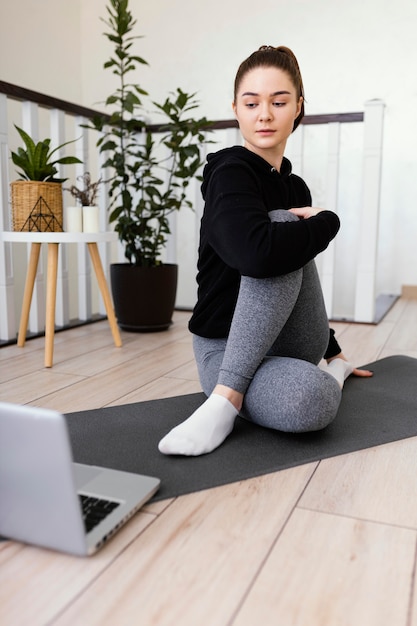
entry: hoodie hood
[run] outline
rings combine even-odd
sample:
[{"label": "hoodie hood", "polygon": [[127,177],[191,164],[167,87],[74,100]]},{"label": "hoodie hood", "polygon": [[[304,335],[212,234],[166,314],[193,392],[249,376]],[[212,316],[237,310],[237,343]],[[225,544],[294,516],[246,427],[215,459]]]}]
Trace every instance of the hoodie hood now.
[{"label": "hoodie hood", "polygon": [[236,146],[223,149],[215,153],[211,153],[207,155],[207,162],[203,171],[203,182],[201,188],[203,198],[205,198],[208,184],[214,171],[229,162],[243,162],[249,165],[254,172],[260,177],[272,175],[278,175],[283,178],[287,178],[292,173],[292,167],[290,161],[284,157],[282,163],[280,172],[277,172],[276,168],[272,167],[267,161],[255,153],[242,146]]}]

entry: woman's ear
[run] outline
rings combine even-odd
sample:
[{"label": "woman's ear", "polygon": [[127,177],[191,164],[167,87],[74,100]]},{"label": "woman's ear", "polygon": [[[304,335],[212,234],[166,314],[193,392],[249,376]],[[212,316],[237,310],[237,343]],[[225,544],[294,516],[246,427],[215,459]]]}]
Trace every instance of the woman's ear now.
[{"label": "woman's ear", "polygon": [[296,114],[294,119],[298,119],[296,118],[300,115],[302,106],[304,101],[304,99],[301,95],[300,97],[297,104]]}]

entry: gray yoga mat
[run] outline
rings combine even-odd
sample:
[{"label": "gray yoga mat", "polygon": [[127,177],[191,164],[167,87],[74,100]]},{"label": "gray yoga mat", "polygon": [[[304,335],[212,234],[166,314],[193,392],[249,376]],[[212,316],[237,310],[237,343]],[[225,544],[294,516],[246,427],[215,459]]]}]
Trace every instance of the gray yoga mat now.
[{"label": "gray yoga mat", "polygon": [[67,414],[67,419],[75,461],[160,477],[161,488],[152,500],[156,501],[253,477],[299,465],[417,435],[417,359],[404,356],[392,356],[363,367],[375,371],[371,379],[350,377],[346,382],[338,415],[332,424],[320,432],[298,435],[282,433],[261,428],[238,417],[233,432],[221,447],[210,454],[197,457],[163,456],[157,449],[158,442],[166,432],[189,416],[206,398],[202,393]]}]

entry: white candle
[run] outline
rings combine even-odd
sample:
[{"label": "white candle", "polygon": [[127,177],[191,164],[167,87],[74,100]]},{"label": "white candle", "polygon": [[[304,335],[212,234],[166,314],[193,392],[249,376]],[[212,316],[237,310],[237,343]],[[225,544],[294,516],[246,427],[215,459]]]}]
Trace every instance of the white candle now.
[{"label": "white candle", "polygon": [[79,206],[71,206],[66,208],[65,213],[65,230],[68,232],[82,232],[82,208]]},{"label": "white candle", "polygon": [[83,232],[93,233],[94,232],[99,232],[99,208],[96,206],[82,206],[83,218]]}]

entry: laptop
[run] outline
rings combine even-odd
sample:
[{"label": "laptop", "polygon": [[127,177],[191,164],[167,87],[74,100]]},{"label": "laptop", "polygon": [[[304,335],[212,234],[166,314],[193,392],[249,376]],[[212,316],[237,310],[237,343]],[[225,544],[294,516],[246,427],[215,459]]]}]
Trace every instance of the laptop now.
[{"label": "laptop", "polygon": [[7,538],[81,556],[91,555],[104,545],[116,531],[148,501],[159,488],[160,479],[152,477],[81,464],[73,462],[70,441],[65,418],[60,413],[45,409],[0,402],[0,535]]}]

